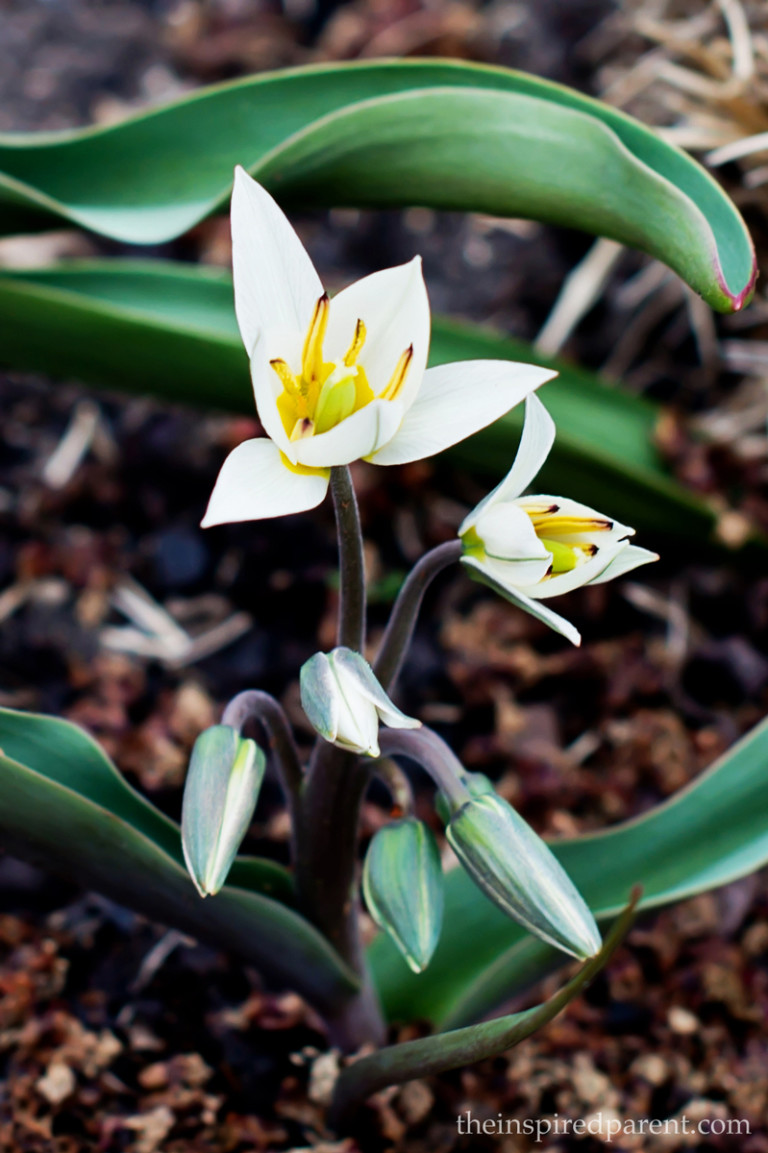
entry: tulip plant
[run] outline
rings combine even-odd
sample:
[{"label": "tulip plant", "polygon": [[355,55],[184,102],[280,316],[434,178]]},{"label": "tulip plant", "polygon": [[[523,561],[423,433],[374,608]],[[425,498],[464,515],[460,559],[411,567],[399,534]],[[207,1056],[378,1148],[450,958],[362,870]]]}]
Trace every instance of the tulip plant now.
[{"label": "tulip plant", "polygon": [[[550,603],[576,587],[610,581],[654,560],[623,519],[699,543],[712,532],[712,512],[667,476],[651,453],[652,408],[588,378],[500,339],[432,319],[420,259],[373,273],[330,298],[295,231],[274,199],[377,207],[416,203],[555,221],[609,236],[664,260],[714,307],[729,312],[747,304],[754,286],[754,255],[740,215],[703,169],[635,122],[585,97],[521,74],[441,61],[407,61],[300,69],[215,88],[119,125],[55,138],[0,138],[0,227],[19,232],[59,218],[126,243],[154,244],[178,236],[225,202],[237,160],[231,210],[236,336],[228,278],[164,262],[107,260],[0,275],[0,361],[241,411],[255,404],[264,435],[239,444],[222,464],[202,527],[285,516],[313,509],[331,494],[338,533],[339,609],[336,645],[298,668],[303,711],[317,738],[305,757],[279,702],[256,686],[243,688],[195,742],[186,779],[180,828],[130,787],[87,733],[59,719],[0,709],[1,844],[255,964],[268,982],[297,990],[325,1018],[332,1042],[345,1052],[372,1050],[340,1071],[331,1113],[338,1126],[355,1105],[380,1088],[499,1053],[550,1020],[599,970],[628,929],[636,903],[660,905],[744,875],[768,859],[764,765],[768,731],[761,725],[688,790],[640,820],[588,837],[547,845],[481,774],[471,773],[398,695],[398,680],[427,587],[451,565],[577,645],[581,636]],[[362,459],[385,469],[447,451],[507,475],[456,527],[455,538],[422,555],[401,585],[379,644],[368,645],[363,541],[350,465]],[[239,854],[268,769],[279,778],[290,819],[291,867]],[[568,958],[581,965],[556,996],[522,1013],[478,1021]],[[364,848],[359,841],[360,806],[374,777],[390,792],[392,815]],[[438,1030],[418,1040],[386,1047],[386,1023],[428,1019]],[[416,818],[412,780],[433,791],[434,818]],[[360,927],[363,906],[381,931],[366,948]],[[442,823],[454,866],[445,872],[436,833]],[[253,395],[242,380],[248,361]]]}]

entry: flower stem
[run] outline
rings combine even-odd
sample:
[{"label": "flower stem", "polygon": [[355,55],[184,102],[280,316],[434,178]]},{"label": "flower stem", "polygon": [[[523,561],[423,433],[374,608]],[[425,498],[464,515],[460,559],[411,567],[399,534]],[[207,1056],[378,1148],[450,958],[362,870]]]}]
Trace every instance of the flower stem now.
[{"label": "flower stem", "polygon": [[265,730],[281,781],[289,800],[293,803],[300,793],[303,775],[298,752],[287,717],[278,701],[268,693],[258,690],[246,690],[236,695],[227,705],[222,716],[222,723],[241,731],[248,720],[252,719],[258,722]]},{"label": "flower stem", "polygon": [[472,798],[464,782],[465,771],[461,763],[446,743],[431,729],[424,726],[416,730],[381,729],[380,744],[382,754],[389,756],[406,756],[420,765],[433,779],[438,788],[446,795],[453,808],[458,808]]},{"label": "flower stem", "polygon": [[412,569],[401,588],[392,610],[373,668],[383,688],[389,690],[399,674],[406,653],[411,640],[425,592],[432,581],[442,570],[461,559],[462,545],[458,539],[438,546],[424,555]]},{"label": "flower stem", "polygon": [[[336,1044],[351,1050],[366,1042],[380,1043],[384,1034],[382,1016],[365,968],[359,928],[357,885],[359,810],[370,776],[370,764],[318,738],[302,785],[296,836],[295,879],[300,908],[362,979],[362,992],[341,1007],[337,1018],[328,1020]],[[340,593],[337,644],[362,653],[365,639],[366,600],[363,546],[357,503],[348,466],[338,466],[331,469],[331,487],[336,518],[339,549]]]},{"label": "flower stem", "polygon": [[336,466],[331,469],[330,483],[336,518],[339,554],[340,599],[337,644],[362,653],[365,640],[366,597],[363,544],[357,502],[348,466]]}]

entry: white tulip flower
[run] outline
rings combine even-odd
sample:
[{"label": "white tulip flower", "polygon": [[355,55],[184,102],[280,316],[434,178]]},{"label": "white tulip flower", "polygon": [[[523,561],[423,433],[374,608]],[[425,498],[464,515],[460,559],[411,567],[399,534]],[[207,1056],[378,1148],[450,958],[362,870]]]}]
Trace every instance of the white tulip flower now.
[{"label": "white tulip flower", "polygon": [[462,563],[471,569],[470,573],[577,645],[581,639],[576,627],[539,601],[568,592],[583,585],[607,582],[659,557],[654,553],[628,543],[635,530],[623,525],[586,506],[569,499],[545,495],[521,496],[544,464],[555,439],[555,424],[540,400],[533,393],[526,398],[525,423],[516,459],[508,475],[464,520],[458,532],[463,546]]},{"label": "white tulip flower", "polygon": [[300,675],[301,702],[306,715],[317,732],[327,741],[347,750],[374,757],[379,755],[378,731],[380,721],[393,728],[408,729],[421,728],[421,722],[402,713],[391,701],[368,664],[360,654],[344,647],[338,647],[328,654],[317,653],[303,665]]},{"label": "white tulip flower", "polygon": [[264,188],[238,167],[232,197],[232,237],[236,316],[250,362],[257,412],[268,437],[244,441],[224,460],[202,526],[272,517],[303,511],[320,504],[328,488],[330,468],[362,459],[386,466],[406,463],[436,454],[496,420],[556,373],[540,367],[504,361],[467,361],[426,369],[430,335],[430,312],[420,259],[367,276],[329,300],[309,256],[284,214]]}]

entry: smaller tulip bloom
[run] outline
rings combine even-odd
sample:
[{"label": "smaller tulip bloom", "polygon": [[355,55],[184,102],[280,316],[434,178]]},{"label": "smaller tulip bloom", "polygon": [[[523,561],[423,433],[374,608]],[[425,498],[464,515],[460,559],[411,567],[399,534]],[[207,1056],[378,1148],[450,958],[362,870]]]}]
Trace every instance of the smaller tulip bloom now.
[{"label": "smaller tulip bloom", "polygon": [[470,574],[578,645],[582,639],[573,625],[540,601],[560,595],[584,585],[602,583],[625,574],[639,566],[659,559],[655,553],[628,543],[635,530],[571,499],[546,495],[521,496],[543,466],[555,439],[555,424],[540,400],[532,393],[526,399],[525,423],[518,452],[510,473],[466,518],[458,530],[463,547],[462,563],[470,569]]},{"label": "smaller tulip bloom", "polygon": [[328,654],[318,653],[309,659],[301,669],[300,686],[302,707],[314,728],[326,741],[346,750],[374,757],[379,755],[378,730],[380,721],[392,728],[413,729],[421,727],[421,722],[402,713],[391,701],[363,657],[349,649],[340,646]]}]

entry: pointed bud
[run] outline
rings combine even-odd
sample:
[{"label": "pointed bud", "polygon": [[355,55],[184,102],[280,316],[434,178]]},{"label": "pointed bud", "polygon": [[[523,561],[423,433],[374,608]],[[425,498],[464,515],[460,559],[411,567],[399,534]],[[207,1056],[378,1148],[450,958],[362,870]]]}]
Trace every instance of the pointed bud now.
[{"label": "pointed bud", "polygon": [[388,933],[412,970],[418,974],[427,967],[439,939],[443,913],[443,881],[439,850],[433,834],[424,823],[411,818],[394,822],[380,829],[372,838],[365,860],[363,878],[363,889],[369,912],[378,925]]},{"label": "pointed bud", "polygon": [[182,845],[187,868],[201,896],[213,895],[221,889],[252,819],[264,774],[266,761],[263,752],[253,740],[242,738],[232,726],[220,724],[207,729],[198,737],[193,749],[185,785],[182,810]]},{"label": "pointed bud", "polygon": [[[473,798],[488,794],[494,794],[495,790],[492,782],[485,774],[478,772],[471,772],[461,775],[460,780]],[[443,791],[439,790],[436,794],[434,803],[436,812],[444,824],[448,824],[454,809],[449,799]]]},{"label": "pointed bud", "polygon": [[534,934],[565,952],[582,959],[595,955],[601,947],[601,938],[591,912],[552,852],[515,810],[495,793],[474,798],[462,806],[451,819],[446,830],[448,839],[463,866],[487,897],[503,911]]},{"label": "pointed bud", "polygon": [[378,730],[380,721],[393,728],[412,729],[420,727],[420,722],[403,714],[390,700],[362,655],[340,646],[328,654],[317,653],[302,667],[300,676],[301,702],[306,715],[317,732],[326,740],[344,749],[371,756],[379,756]]}]

